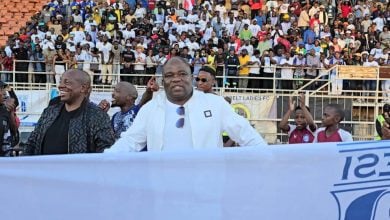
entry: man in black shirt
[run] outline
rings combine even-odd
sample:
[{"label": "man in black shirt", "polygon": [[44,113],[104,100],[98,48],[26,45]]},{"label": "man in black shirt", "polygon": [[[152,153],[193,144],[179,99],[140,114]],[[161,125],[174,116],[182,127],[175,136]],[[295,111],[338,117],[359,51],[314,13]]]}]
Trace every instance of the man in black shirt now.
[{"label": "man in black shirt", "polygon": [[121,81],[123,81],[132,82],[133,78],[127,74],[134,74],[134,67],[133,63],[135,62],[135,55],[131,47],[133,46],[130,44],[126,44],[126,48],[125,51],[122,52],[122,62],[124,66],[122,72],[123,75],[121,77]]},{"label": "man in black shirt", "polygon": [[63,74],[59,87],[61,102],[51,105],[45,109],[40,118],[37,125],[31,134],[26,145],[25,154],[30,155],[65,154],[70,153],[88,153],[101,152],[106,148],[110,147],[114,142],[114,136],[110,124],[109,116],[97,106],[89,102],[89,98],[91,80],[87,72],[75,69],[71,69]]}]

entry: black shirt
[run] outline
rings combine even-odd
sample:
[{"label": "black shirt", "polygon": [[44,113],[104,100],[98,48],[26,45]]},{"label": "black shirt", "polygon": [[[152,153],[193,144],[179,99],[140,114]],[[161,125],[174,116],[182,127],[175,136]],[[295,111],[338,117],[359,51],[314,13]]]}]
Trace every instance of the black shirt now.
[{"label": "black shirt", "polygon": [[0,156],[4,156],[5,154],[4,150],[9,149],[7,148],[11,147],[11,143],[8,136],[5,136],[5,135],[10,129],[10,113],[2,103],[0,106]]},{"label": "black shirt", "polygon": [[70,120],[78,115],[80,111],[80,108],[69,112],[63,107],[59,116],[58,117],[49,128],[46,133],[42,145],[42,155],[61,154],[65,154],[69,153],[68,150],[68,142],[69,138],[68,135]]}]

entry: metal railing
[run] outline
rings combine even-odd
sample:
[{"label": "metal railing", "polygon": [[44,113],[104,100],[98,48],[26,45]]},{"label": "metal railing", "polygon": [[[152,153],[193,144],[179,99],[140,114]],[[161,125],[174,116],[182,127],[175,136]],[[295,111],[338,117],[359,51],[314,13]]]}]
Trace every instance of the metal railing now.
[{"label": "metal railing", "polygon": [[[359,81],[370,80],[375,81],[375,90],[370,91],[359,89],[354,90],[342,89],[343,95],[330,95],[332,84],[330,77],[331,70],[337,72],[336,79],[341,79],[338,74],[340,66],[335,66],[329,69],[315,68],[318,71],[326,72],[327,79],[322,78],[325,75],[320,75],[312,79],[299,78],[285,79],[278,77],[276,73],[282,68],[297,69],[296,67],[268,66],[247,66],[250,68],[272,68],[273,72],[273,77],[264,77],[259,74],[259,77],[239,76],[228,76],[226,68],[226,65],[216,66],[223,69],[222,74],[217,75],[217,80],[224,82],[229,79],[238,79],[259,80],[261,81],[268,80],[272,81],[272,88],[239,88],[237,83],[236,88],[228,86],[224,83],[214,90],[222,96],[231,92],[258,95],[266,95],[274,97],[278,106],[275,118],[266,118],[252,117],[251,122],[272,122],[278,125],[288,107],[287,97],[291,96],[295,96],[299,93],[305,93],[307,98],[306,103],[311,109],[316,123],[320,125],[322,112],[325,105],[330,102],[335,102],[343,105],[347,112],[347,117],[341,124],[351,131],[356,140],[362,140],[373,139],[375,128],[375,117],[380,113],[383,104],[381,101],[386,94],[390,91],[380,91],[380,86],[383,80],[390,80],[390,75],[387,77],[380,76],[381,69],[386,68],[390,70],[390,67],[377,67],[377,75],[373,78],[354,78],[342,79],[349,81],[357,80]],[[12,72],[8,71],[0,71],[0,75],[6,73],[12,74],[12,81],[7,83],[12,85],[15,90],[47,90],[56,85],[52,83],[16,82],[16,74],[25,74],[36,75],[40,74],[47,75],[55,75],[55,72],[32,72],[16,71],[16,66],[18,62],[23,62],[34,63],[34,61],[15,61]],[[277,87],[280,80],[303,81],[302,86],[296,89],[285,89]],[[114,79],[115,76],[118,81],[124,76],[135,77],[149,77],[155,75],[145,74],[122,73],[119,67],[117,72],[110,74]],[[111,92],[114,85],[93,84],[93,91],[103,92]],[[286,142],[286,134],[279,132],[262,135],[274,136],[275,142]],[[299,67],[299,69],[309,70],[314,70],[311,67]],[[314,84],[321,84],[313,89],[307,89]],[[93,73],[94,78],[102,75],[98,73]],[[366,102],[358,102],[359,99],[369,100]],[[90,64],[92,63],[77,63],[77,65]],[[112,64],[122,66],[121,62]],[[138,87],[143,87],[146,85],[135,85]],[[140,65],[140,63],[132,64],[133,65]],[[294,120],[290,119],[291,123]]]}]

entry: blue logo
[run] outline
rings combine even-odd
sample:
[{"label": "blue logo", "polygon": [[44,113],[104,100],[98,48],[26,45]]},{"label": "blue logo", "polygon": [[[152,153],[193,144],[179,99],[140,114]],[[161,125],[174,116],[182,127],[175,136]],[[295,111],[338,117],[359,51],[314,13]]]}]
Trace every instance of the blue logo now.
[{"label": "blue logo", "polygon": [[340,144],[342,149],[338,152],[344,156],[344,166],[340,178],[339,183],[334,184],[334,191],[331,192],[337,203],[339,214],[339,220],[390,220],[390,142],[386,141],[379,142],[363,142],[359,144]]}]

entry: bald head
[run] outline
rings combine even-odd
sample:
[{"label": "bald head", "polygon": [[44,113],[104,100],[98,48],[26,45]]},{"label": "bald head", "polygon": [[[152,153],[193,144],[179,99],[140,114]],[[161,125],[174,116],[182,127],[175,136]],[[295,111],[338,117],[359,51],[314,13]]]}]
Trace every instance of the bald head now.
[{"label": "bald head", "polygon": [[117,88],[124,92],[123,93],[124,95],[133,97],[135,100],[138,96],[138,93],[136,88],[135,87],[135,86],[130,83],[125,81],[120,81],[122,82],[117,83],[116,88]]},{"label": "bald head", "polygon": [[87,72],[77,69],[71,69],[67,71],[63,74],[68,74],[76,81],[82,84],[83,85],[87,85],[89,88],[91,85],[91,78]]},{"label": "bald head", "polygon": [[173,65],[177,65],[177,64],[181,65],[185,64],[183,65],[188,68],[188,70],[187,68],[189,74],[191,74],[191,67],[189,63],[184,58],[177,56],[175,56],[173,57],[166,62],[163,66],[163,75],[165,72],[165,70],[167,66]]}]

